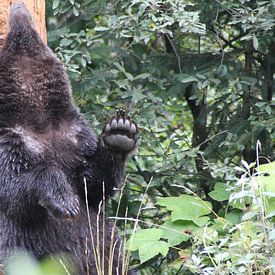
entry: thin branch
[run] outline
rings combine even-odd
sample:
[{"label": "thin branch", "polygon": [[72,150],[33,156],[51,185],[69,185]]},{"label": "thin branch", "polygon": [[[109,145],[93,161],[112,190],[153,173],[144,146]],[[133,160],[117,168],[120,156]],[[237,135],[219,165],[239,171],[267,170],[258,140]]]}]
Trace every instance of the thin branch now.
[{"label": "thin branch", "polygon": [[178,62],[178,67],[180,75],[182,73],[181,66],[181,59],[176,48],[169,35],[168,34],[164,34],[165,38],[169,41],[170,45],[171,46],[176,57]]},{"label": "thin branch", "polygon": [[224,37],[222,33],[221,33],[213,26],[212,26],[208,29],[211,31],[219,37],[224,43],[225,44],[221,45],[222,50],[224,50],[228,46],[236,50],[243,50],[243,49],[238,47],[232,44],[236,41],[241,38],[245,36],[248,32],[242,33],[234,37],[229,40],[228,40]]}]

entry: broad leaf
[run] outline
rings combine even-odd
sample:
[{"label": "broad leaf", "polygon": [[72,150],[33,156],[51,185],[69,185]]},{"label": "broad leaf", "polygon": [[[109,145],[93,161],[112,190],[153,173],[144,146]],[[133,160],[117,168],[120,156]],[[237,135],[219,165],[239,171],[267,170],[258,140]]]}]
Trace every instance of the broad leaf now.
[{"label": "broad leaf", "polygon": [[198,227],[194,223],[187,221],[177,221],[175,222],[167,222],[162,225],[161,229],[162,229],[164,233],[162,237],[163,238],[168,240],[168,242],[171,246],[175,246],[178,245],[183,242],[189,240],[191,235]]},{"label": "broad leaf", "polygon": [[163,235],[163,231],[160,229],[153,228],[151,229],[146,229],[140,230],[134,233],[134,235],[127,242],[129,250],[133,251],[138,250],[141,245],[148,242],[158,241],[162,236]]},{"label": "broad leaf", "polygon": [[275,192],[275,162],[272,162],[272,163],[260,165],[258,169],[258,171],[260,174],[260,176],[255,178],[258,184],[260,192],[262,192],[262,187],[264,187],[264,193],[267,198],[267,208],[266,210],[268,214],[274,213],[275,211],[275,200],[274,196]]},{"label": "broad leaf", "polygon": [[171,217],[172,221],[183,220],[187,221],[191,221],[200,226],[206,224],[209,219],[208,217],[202,217],[209,214],[210,214],[212,209],[211,203],[201,200],[200,198],[184,194],[178,197],[174,197],[162,198],[158,200],[158,204],[167,208],[172,211]]},{"label": "broad leaf", "polygon": [[269,240],[275,240],[275,229],[274,229],[270,231],[269,234]]},{"label": "broad leaf", "polygon": [[140,262],[143,263],[152,258],[160,254],[165,257],[167,254],[169,250],[169,246],[166,242],[162,241],[150,241],[152,242],[147,242],[142,244],[139,248],[139,252]]},{"label": "broad leaf", "polygon": [[209,193],[209,196],[213,199],[217,201],[225,201],[229,199],[230,195],[230,194],[226,189],[226,185],[223,183],[219,182],[215,184],[214,189],[214,190]]},{"label": "broad leaf", "polygon": [[241,220],[243,213],[241,210],[237,209],[233,209],[233,210],[225,214],[225,219],[229,221],[233,224],[237,224],[241,222]]},{"label": "broad leaf", "polygon": [[129,250],[134,251],[138,250],[141,263],[145,262],[150,259],[159,254],[166,256],[168,252],[169,248],[169,246],[166,242],[158,240],[163,236],[163,231],[159,229],[151,228],[153,229],[144,229],[137,232],[136,232],[133,236],[127,243]]}]

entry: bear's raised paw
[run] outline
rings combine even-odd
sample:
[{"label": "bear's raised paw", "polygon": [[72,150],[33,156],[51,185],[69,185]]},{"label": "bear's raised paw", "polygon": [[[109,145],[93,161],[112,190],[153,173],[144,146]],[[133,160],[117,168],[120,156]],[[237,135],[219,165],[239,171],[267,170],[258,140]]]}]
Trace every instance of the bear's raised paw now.
[{"label": "bear's raised paw", "polygon": [[64,219],[73,220],[78,218],[80,213],[80,208],[79,201],[76,195],[72,194],[70,194],[70,196],[65,197],[61,196],[51,197],[46,198],[46,202],[42,202],[44,201],[42,200],[39,201],[40,205],[45,207],[50,212],[52,216],[58,219]]},{"label": "bear's raised paw", "polygon": [[126,153],[131,151],[136,147],[138,129],[136,123],[132,122],[129,116],[127,116],[125,110],[121,109],[116,111],[116,114],[112,118],[110,122],[106,124],[102,132],[102,138],[105,146],[106,146],[111,150],[115,152],[122,152]]}]

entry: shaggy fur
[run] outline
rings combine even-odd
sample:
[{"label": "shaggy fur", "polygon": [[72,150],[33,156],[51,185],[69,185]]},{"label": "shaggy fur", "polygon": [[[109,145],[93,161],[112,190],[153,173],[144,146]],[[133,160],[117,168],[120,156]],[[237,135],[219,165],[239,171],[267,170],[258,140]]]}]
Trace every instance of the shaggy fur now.
[{"label": "shaggy fur", "polygon": [[[16,4],[11,7],[9,33],[0,55],[0,263],[4,263],[9,256],[17,249],[32,253],[38,260],[51,255],[70,254],[77,269],[76,274],[97,274],[93,252],[85,202],[84,179],[87,183],[88,199],[92,230],[96,241],[96,225],[98,205],[102,197],[102,187],[104,182],[106,197],[110,196],[114,188],[121,182],[125,161],[129,152],[134,149],[136,142],[137,126],[120,110],[105,127],[101,136],[98,139],[72,102],[70,84],[63,66],[53,53],[42,41],[32,25],[31,16],[23,4]],[[101,247],[104,235],[105,269],[107,269],[112,225],[106,222],[104,233],[100,229]],[[120,260],[116,249],[113,274]]]}]

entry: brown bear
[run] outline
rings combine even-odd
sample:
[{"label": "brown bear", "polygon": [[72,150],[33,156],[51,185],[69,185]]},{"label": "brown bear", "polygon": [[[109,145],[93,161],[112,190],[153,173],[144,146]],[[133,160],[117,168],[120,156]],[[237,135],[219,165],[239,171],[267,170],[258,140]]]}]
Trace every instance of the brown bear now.
[{"label": "brown bear", "polygon": [[[0,251],[0,263],[5,263],[15,250],[26,251],[39,259],[56,255],[69,255],[73,260],[76,270],[70,274],[97,274],[99,270],[109,270],[110,274],[121,273],[119,242],[112,241],[112,224],[101,218],[99,228],[97,228],[98,206],[104,194],[107,199],[122,180],[125,162],[129,153],[136,147],[137,135],[137,125],[120,109],[105,126],[101,135],[97,137],[72,101],[70,82],[60,61],[41,39],[33,25],[31,16],[23,3],[11,5],[9,24],[9,33],[0,54]],[[105,256],[103,261],[95,260],[101,257]],[[100,238],[95,238],[98,232]]]}]

